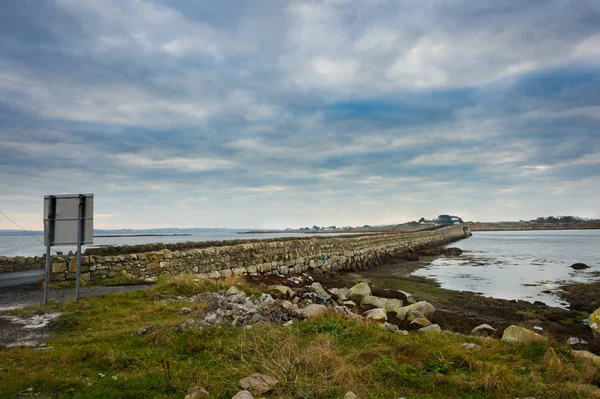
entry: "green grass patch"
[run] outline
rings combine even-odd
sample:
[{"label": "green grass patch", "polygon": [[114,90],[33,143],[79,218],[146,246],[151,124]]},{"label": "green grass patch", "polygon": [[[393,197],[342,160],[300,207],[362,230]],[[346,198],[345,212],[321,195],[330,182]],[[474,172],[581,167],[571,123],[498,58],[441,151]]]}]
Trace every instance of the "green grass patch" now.
[{"label": "green grass patch", "polygon": [[[272,398],[340,398],[350,389],[362,398],[459,398],[564,397],[597,398],[600,372],[597,366],[573,357],[567,349],[554,342],[518,345],[492,340],[479,340],[482,351],[466,351],[460,344],[475,340],[461,335],[414,333],[406,336],[390,332],[374,324],[345,319],[334,315],[297,323],[289,327],[261,323],[250,329],[225,327],[177,332],[174,327],[202,311],[203,304],[177,301],[164,304],[154,300],[154,294],[168,292],[174,295],[190,296],[205,291],[226,289],[237,281],[211,282],[184,277],[162,279],[150,290],[86,299],[51,305],[51,310],[65,313],[53,323],[54,336],[46,343],[54,349],[47,351],[37,351],[32,348],[0,349],[0,391],[3,397],[11,398],[30,387],[35,391],[54,398],[182,398],[190,386],[201,385],[215,398],[231,398],[238,390],[237,382],[242,378],[256,372],[272,375],[280,381],[279,387],[265,396]],[[131,335],[135,330],[149,325],[155,326],[146,336]],[[184,316],[177,314],[182,306],[193,307],[192,314]],[[241,286],[247,292],[260,292],[260,288]],[[19,312],[35,312],[40,307],[33,307]]]}]

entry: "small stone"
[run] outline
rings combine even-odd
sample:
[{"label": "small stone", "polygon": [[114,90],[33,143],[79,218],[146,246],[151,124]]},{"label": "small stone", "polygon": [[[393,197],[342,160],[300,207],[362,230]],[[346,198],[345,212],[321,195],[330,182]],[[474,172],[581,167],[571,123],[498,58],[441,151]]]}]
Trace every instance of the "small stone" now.
[{"label": "small stone", "polygon": [[346,300],[348,301],[343,301],[344,306],[351,307],[355,307],[357,306],[355,302],[351,300]]},{"label": "small stone", "polygon": [[567,341],[567,344],[571,346],[573,346],[579,344],[580,344],[580,340],[578,338],[574,337],[569,337]]},{"label": "small stone", "polygon": [[385,309],[377,308],[364,312],[363,316],[368,320],[379,322],[383,322],[387,321],[387,315]]},{"label": "small stone", "polygon": [[250,392],[246,390],[241,390],[243,391],[240,391],[235,395],[231,398],[234,399],[254,399],[254,397]]},{"label": "small stone", "polygon": [[273,297],[271,295],[263,293],[259,298],[261,302],[265,303],[269,303],[274,301]]},{"label": "small stone", "polygon": [[504,341],[513,342],[529,342],[544,341],[547,339],[541,335],[522,327],[512,325],[505,329],[501,339]]},{"label": "small stone", "polygon": [[419,331],[428,332],[437,332],[435,333],[441,332],[441,327],[437,324],[432,324],[430,325],[419,329]]},{"label": "small stone", "polygon": [[200,387],[196,386],[188,389],[187,396],[186,394],[185,399],[194,399],[207,398],[209,397],[209,393],[204,389]]},{"label": "small stone", "polygon": [[289,287],[282,285],[273,285],[268,287],[271,291],[284,295],[290,298],[293,298],[295,294],[293,290]]},{"label": "small stone", "polygon": [[139,329],[135,331],[132,335],[143,336],[147,334],[155,328],[154,324],[150,326],[147,326]]},{"label": "small stone", "polygon": [[406,330],[399,330],[398,333],[402,335],[409,335],[409,332]]},{"label": "small stone", "polygon": [[358,396],[351,391],[345,394],[343,399],[358,399]]},{"label": "small stone", "polygon": [[317,294],[317,296],[325,300],[325,301],[330,299],[331,297],[325,290],[319,282],[315,282],[309,287],[311,287],[313,291]]},{"label": "small stone", "polygon": [[482,347],[481,346],[474,343],[463,343],[462,346],[464,349],[469,350],[474,350],[478,351],[482,349]]},{"label": "small stone", "polygon": [[185,331],[191,329],[199,328],[199,326],[200,326],[198,321],[192,319],[188,319],[177,327],[177,330],[180,331]]},{"label": "small stone", "polygon": [[497,334],[497,330],[488,324],[481,324],[472,330],[470,335],[474,336],[485,337],[491,337],[496,335]]},{"label": "small stone", "polygon": [[325,305],[319,304],[310,304],[305,307],[298,312],[308,318],[311,318],[322,315],[326,312],[327,312],[327,308]]},{"label": "small stone", "polygon": [[188,307],[184,307],[179,311],[179,315],[184,315],[188,314],[192,312],[192,309]]},{"label": "small stone", "polygon": [[261,395],[270,391],[278,384],[278,380],[273,377],[263,374],[255,373],[239,381],[239,384],[242,389],[248,390],[253,392],[254,394]]},{"label": "small stone", "polygon": [[399,330],[398,326],[395,325],[387,322],[383,324],[383,327],[388,330],[394,332],[399,332]]},{"label": "small stone", "polygon": [[241,291],[235,286],[231,286],[226,292],[226,296],[230,296],[239,294]]},{"label": "small stone", "polygon": [[574,356],[578,357],[578,358],[590,360],[597,365],[600,365],[600,356],[598,356],[588,351],[578,350],[573,350],[572,352]]},{"label": "small stone", "polygon": [[349,295],[352,300],[357,303],[360,303],[365,296],[370,295],[371,295],[371,290],[369,286],[366,282],[362,282],[358,284],[349,289]]}]

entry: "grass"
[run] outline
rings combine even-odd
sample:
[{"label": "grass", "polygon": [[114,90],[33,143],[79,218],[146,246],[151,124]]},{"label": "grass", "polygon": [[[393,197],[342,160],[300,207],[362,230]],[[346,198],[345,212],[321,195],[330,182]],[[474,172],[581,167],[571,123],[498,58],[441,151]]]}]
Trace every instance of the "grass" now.
[{"label": "grass", "polygon": [[[244,286],[239,280],[219,281],[198,280],[189,275],[161,279],[156,286],[147,291],[84,299],[79,302],[54,303],[49,308],[65,313],[54,325],[55,334],[48,344],[54,350],[38,351],[31,348],[0,349],[0,390],[2,397],[10,398],[29,388],[55,398],[182,398],[189,387],[197,385],[204,387],[215,398],[230,398],[238,391],[237,380],[256,372],[272,375],[281,383],[267,398],[339,398],[352,389],[360,398],[448,398],[567,397],[590,398],[599,397],[600,369],[588,361],[574,358],[566,348],[554,342],[519,345],[493,340],[480,340],[462,335],[413,333],[407,336],[392,333],[375,325],[331,315],[286,327],[260,323],[252,329],[225,327],[177,332],[172,328],[202,311],[203,304],[180,301],[165,304],[154,301],[153,295],[169,292],[173,295],[190,296],[201,292],[225,289],[234,283],[247,292],[257,294],[262,288]],[[460,345],[465,342],[476,342],[484,348],[480,351],[467,351]],[[148,325],[156,325],[146,336],[131,335],[135,330]],[[183,306],[193,307],[192,315],[179,316],[178,311]],[[20,311],[32,313],[40,309],[35,307]]]}]

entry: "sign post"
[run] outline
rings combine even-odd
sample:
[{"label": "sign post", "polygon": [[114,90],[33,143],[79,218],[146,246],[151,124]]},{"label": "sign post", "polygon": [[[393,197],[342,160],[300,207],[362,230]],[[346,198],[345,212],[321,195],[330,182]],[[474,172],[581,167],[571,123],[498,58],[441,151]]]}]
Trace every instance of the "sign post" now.
[{"label": "sign post", "polygon": [[57,245],[77,245],[76,266],[76,300],[80,299],[81,269],[81,244],[93,244],[93,194],[77,194],[75,195],[53,195],[45,196],[44,201],[44,235],[46,247],[46,261],[44,295],[44,304],[48,303],[48,289],[50,278],[51,269],[50,252],[52,246]]}]

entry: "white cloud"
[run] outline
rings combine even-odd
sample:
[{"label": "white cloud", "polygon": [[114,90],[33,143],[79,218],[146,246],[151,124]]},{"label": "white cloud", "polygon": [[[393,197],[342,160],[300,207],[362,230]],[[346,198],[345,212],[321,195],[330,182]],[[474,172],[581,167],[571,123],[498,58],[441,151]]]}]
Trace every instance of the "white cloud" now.
[{"label": "white cloud", "polygon": [[131,166],[140,168],[161,169],[161,168],[172,169],[182,172],[194,172],[225,169],[235,166],[234,162],[222,159],[201,157],[195,158],[186,158],[178,157],[162,159],[155,159],[139,154],[120,154],[113,157],[119,162],[127,166]]}]

